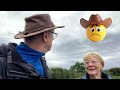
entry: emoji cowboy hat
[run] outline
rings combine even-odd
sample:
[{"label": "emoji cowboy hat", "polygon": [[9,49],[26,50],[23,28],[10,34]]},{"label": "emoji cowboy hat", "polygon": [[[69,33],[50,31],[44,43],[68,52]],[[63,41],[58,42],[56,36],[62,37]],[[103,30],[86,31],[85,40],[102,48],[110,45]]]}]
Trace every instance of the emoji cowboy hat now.
[{"label": "emoji cowboy hat", "polygon": [[99,14],[94,15],[92,14],[89,19],[89,21],[88,21],[83,18],[80,19],[80,25],[81,23],[82,27],[87,28],[87,26],[92,25],[103,25],[107,28],[111,25],[112,21],[112,19],[111,18],[107,18],[104,20],[103,21]]},{"label": "emoji cowboy hat", "polygon": [[31,36],[36,35],[43,32],[54,29],[58,28],[62,28],[65,26],[55,26],[51,20],[50,15],[48,14],[38,14],[25,18],[25,31],[20,32],[14,36],[15,39],[19,39]]}]

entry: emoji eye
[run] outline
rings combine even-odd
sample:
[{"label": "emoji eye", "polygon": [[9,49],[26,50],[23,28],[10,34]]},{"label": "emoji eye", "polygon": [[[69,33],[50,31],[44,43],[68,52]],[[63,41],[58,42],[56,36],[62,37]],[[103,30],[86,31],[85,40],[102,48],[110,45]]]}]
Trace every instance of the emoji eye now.
[{"label": "emoji eye", "polygon": [[94,32],[94,28],[93,27],[89,30],[92,32]]},{"label": "emoji eye", "polygon": [[99,32],[100,32],[100,28],[98,27],[95,29]]}]

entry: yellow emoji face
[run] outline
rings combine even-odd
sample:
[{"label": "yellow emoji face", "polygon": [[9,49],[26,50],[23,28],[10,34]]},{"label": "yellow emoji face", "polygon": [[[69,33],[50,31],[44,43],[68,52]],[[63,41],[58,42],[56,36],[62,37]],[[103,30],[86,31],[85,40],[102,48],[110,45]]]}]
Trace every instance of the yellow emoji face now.
[{"label": "yellow emoji face", "polygon": [[98,42],[104,39],[106,35],[106,29],[104,25],[89,25],[87,28],[86,32],[87,36],[91,41]]}]

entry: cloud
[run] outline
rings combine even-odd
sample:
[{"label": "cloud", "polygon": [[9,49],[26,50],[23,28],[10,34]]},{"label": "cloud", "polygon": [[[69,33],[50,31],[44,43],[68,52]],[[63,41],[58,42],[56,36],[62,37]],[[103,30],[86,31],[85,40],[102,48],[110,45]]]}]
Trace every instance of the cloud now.
[{"label": "cloud", "polygon": [[[24,18],[33,14],[44,13],[49,13],[51,16],[52,21],[56,24],[54,25],[63,25],[66,27],[57,30],[56,28],[55,32],[58,33],[58,37],[53,41],[53,45],[50,52],[49,51],[46,55],[47,62],[50,67],[55,66],[60,66],[66,68],[70,68],[71,65],[75,64],[76,61],[82,62],[83,60],[84,55],[89,52],[94,52],[94,51],[99,53],[104,57],[105,61],[105,68],[109,68],[116,67],[116,66],[120,67],[120,52],[119,54],[120,48],[120,37],[119,39],[120,31],[119,29],[120,23],[119,24],[120,18],[120,11],[1,11],[0,14],[0,26],[1,30],[0,35],[0,42],[3,43],[14,42],[18,43],[22,41],[23,40],[17,40],[13,38],[15,34],[19,32],[24,30],[24,24],[25,26]],[[80,18],[84,18],[88,21],[91,14],[100,14],[100,15],[102,18],[103,19],[110,17],[111,17],[113,22],[109,28],[107,28],[107,35],[103,41],[99,42],[93,42],[88,39],[86,35],[86,31],[80,24]]]}]

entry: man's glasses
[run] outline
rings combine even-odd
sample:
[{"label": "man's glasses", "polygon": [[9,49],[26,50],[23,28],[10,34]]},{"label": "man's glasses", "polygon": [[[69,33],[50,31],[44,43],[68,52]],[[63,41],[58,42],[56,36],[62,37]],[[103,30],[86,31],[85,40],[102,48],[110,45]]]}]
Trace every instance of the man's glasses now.
[{"label": "man's glasses", "polygon": [[52,33],[53,33],[53,39],[57,38],[58,34],[53,32],[53,31],[49,31]]}]

